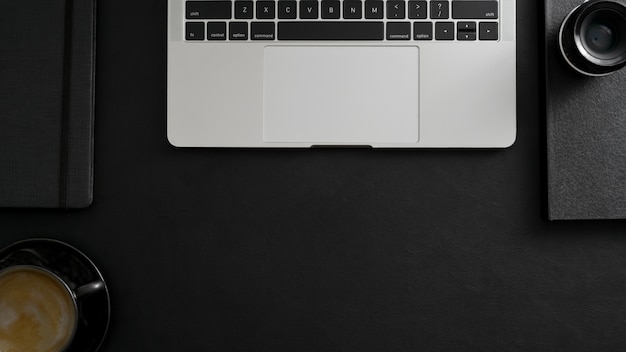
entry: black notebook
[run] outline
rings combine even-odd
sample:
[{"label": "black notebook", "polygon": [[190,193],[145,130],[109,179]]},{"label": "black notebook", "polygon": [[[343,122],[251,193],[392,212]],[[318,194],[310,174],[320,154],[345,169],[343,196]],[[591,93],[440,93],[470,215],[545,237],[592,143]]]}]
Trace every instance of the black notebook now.
[{"label": "black notebook", "polygon": [[583,2],[579,0],[546,0],[545,13],[546,25],[546,96],[548,203],[548,217],[552,220],[585,219],[626,219],[626,68],[605,77],[585,77],[567,66],[558,49],[557,39],[561,22],[570,11]]},{"label": "black notebook", "polygon": [[0,207],[82,208],[90,205],[93,197],[93,163],[95,0],[0,0]]}]

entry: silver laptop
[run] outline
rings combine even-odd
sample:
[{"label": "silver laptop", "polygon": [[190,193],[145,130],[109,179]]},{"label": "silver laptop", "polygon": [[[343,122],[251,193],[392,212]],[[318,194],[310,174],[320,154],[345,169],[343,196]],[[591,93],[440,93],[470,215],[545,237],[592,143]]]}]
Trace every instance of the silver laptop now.
[{"label": "silver laptop", "polygon": [[497,148],[512,146],[516,137],[516,0],[454,0],[450,1],[398,0],[220,0],[200,1],[168,0],[168,91],[167,132],[170,143],[179,147],[296,147],[351,146],[382,148]]}]

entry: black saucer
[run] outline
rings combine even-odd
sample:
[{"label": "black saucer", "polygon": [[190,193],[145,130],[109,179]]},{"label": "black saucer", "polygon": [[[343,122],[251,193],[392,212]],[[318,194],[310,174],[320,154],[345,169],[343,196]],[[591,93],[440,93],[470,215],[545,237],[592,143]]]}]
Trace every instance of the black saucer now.
[{"label": "black saucer", "polygon": [[[10,266],[27,264],[45,267],[60,277],[73,289],[97,280],[105,282],[99,270],[89,258],[77,249],[65,243],[56,240],[46,239],[32,239],[14,243],[0,251],[0,270]],[[77,329],[73,342],[64,352],[96,352],[101,345],[105,337],[108,328],[110,317],[110,301],[108,289],[105,284],[104,289],[94,294],[77,300],[79,317]]]}]

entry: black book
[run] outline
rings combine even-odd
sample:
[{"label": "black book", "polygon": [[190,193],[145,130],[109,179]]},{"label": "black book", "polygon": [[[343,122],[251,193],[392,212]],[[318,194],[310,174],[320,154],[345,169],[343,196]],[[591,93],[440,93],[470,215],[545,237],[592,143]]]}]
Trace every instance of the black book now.
[{"label": "black book", "polygon": [[0,0],[0,207],[84,208],[91,204],[93,196],[93,133],[94,111],[95,0]]},{"label": "black book", "polygon": [[583,2],[579,0],[545,0],[546,77],[547,169],[548,203],[548,217],[552,220],[593,219],[626,219],[626,68],[604,77],[587,77],[574,71],[562,57],[558,48],[558,35],[561,24],[568,13]]}]

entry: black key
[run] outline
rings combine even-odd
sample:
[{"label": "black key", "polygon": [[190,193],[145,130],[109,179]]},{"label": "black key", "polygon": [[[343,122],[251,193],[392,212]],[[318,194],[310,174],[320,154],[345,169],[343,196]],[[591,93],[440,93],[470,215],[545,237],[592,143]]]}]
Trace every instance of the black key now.
[{"label": "black key", "polygon": [[387,19],[404,19],[405,17],[405,1],[390,0],[388,1],[387,2]]},{"label": "black key", "polygon": [[452,15],[454,19],[498,19],[498,1],[452,1]]},{"label": "black key", "polygon": [[303,19],[317,19],[318,17],[318,1],[303,0],[301,1],[300,2],[300,18]]},{"label": "black key", "polygon": [[457,34],[457,39],[461,41],[475,41],[476,39],[476,32],[461,32],[460,30]]},{"label": "black key", "polygon": [[231,19],[232,2],[230,1],[186,1],[186,19]]},{"label": "black key", "polygon": [[410,40],[411,36],[410,32],[411,30],[409,22],[387,22],[387,40]]},{"label": "black key", "polygon": [[413,28],[414,26],[414,34],[413,36],[414,40],[432,40],[433,38],[433,29],[432,22],[415,22]]},{"label": "black key", "polygon": [[435,39],[438,40],[454,40],[454,23],[452,22],[436,22],[435,25]]},{"label": "black key", "polygon": [[274,22],[252,22],[250,30],[250,38],[253,40],[275,40],[275,27]]},{"label": "black key", "polygon": [[281,19],[296,19],[297,15],[296,6],[296,1],[291,1],[281,0],[283,1],[278,1],[278,18]]},{"label": "black key", "polygon": [[373,0],[367,0],[369,1],[365,1],[365,18],[368,19],[383,19],[383,1]]},{"label": "black key", "polygon": [[361,19],[362,17],[362,5],[361,1],[345,0],[344,3],[344,18],[347,19]]},{"label": "black key", "polygon": [[248,23],[246,22],[230,22],[229,25],[229,36],[230,40],[247,40],[248,38]]},{"label": "black key", "polygon": [[408,17],[411,19],[426,19],[427,17],[427,1],[409,1],[408,4]]},{"label": "black key", "polygon": [[203,22],[187,22],[186,25],[186,40],[204,40],[205,38],[205,26]]},{"label": "black key", "polygon": [[207,25],[207,40],[226,40],[226,22],[208,22]]},{"label": "black key", "polygon": [[340,3],[339,1],[331,0],[325,0],[321,2],[321,15],[322,19],[339,19],[340,17]]},{"label": "black key", "polygon": [[498,40],[498,23],[496,22],[480,22],[479,25],[479,39],[482,40]]},{"label": "black key", "polygon": [[311,21],[300,21],[296,22],[278,22],[278,39],[281,40],[384,40],[384,26],[383,22],[378,22],[360,21],[356,22],[340,21],[333,22]]},{"label": "black key", "polygon": [[431,10],[431,18],[434,19],[445,19],[449,18],[449,5],[448,1],[432,1],[430,2]]},{"label": "black key", "polygon": [[236,1],[234,2],[235,12],[235,16],[233,16],[237,19],[252,19],[253,17],[253,2],[251,1]]},{"label": "black key", "polygon": [[475,32],[476,30],[476,22],[458,22],[457,25],[457,30],[460,32]]},{"label": "black key", "polygon": [[457,39],[459,40],[468,41],[472,41],[476,40],[476,22],[463,22],[461,21],[457,23]]},{"label": "black key", "polygon": [[273,1],[257,1],[256,4],[256,15],[257,19],[274,19],[275,17],[275,2]]}]

